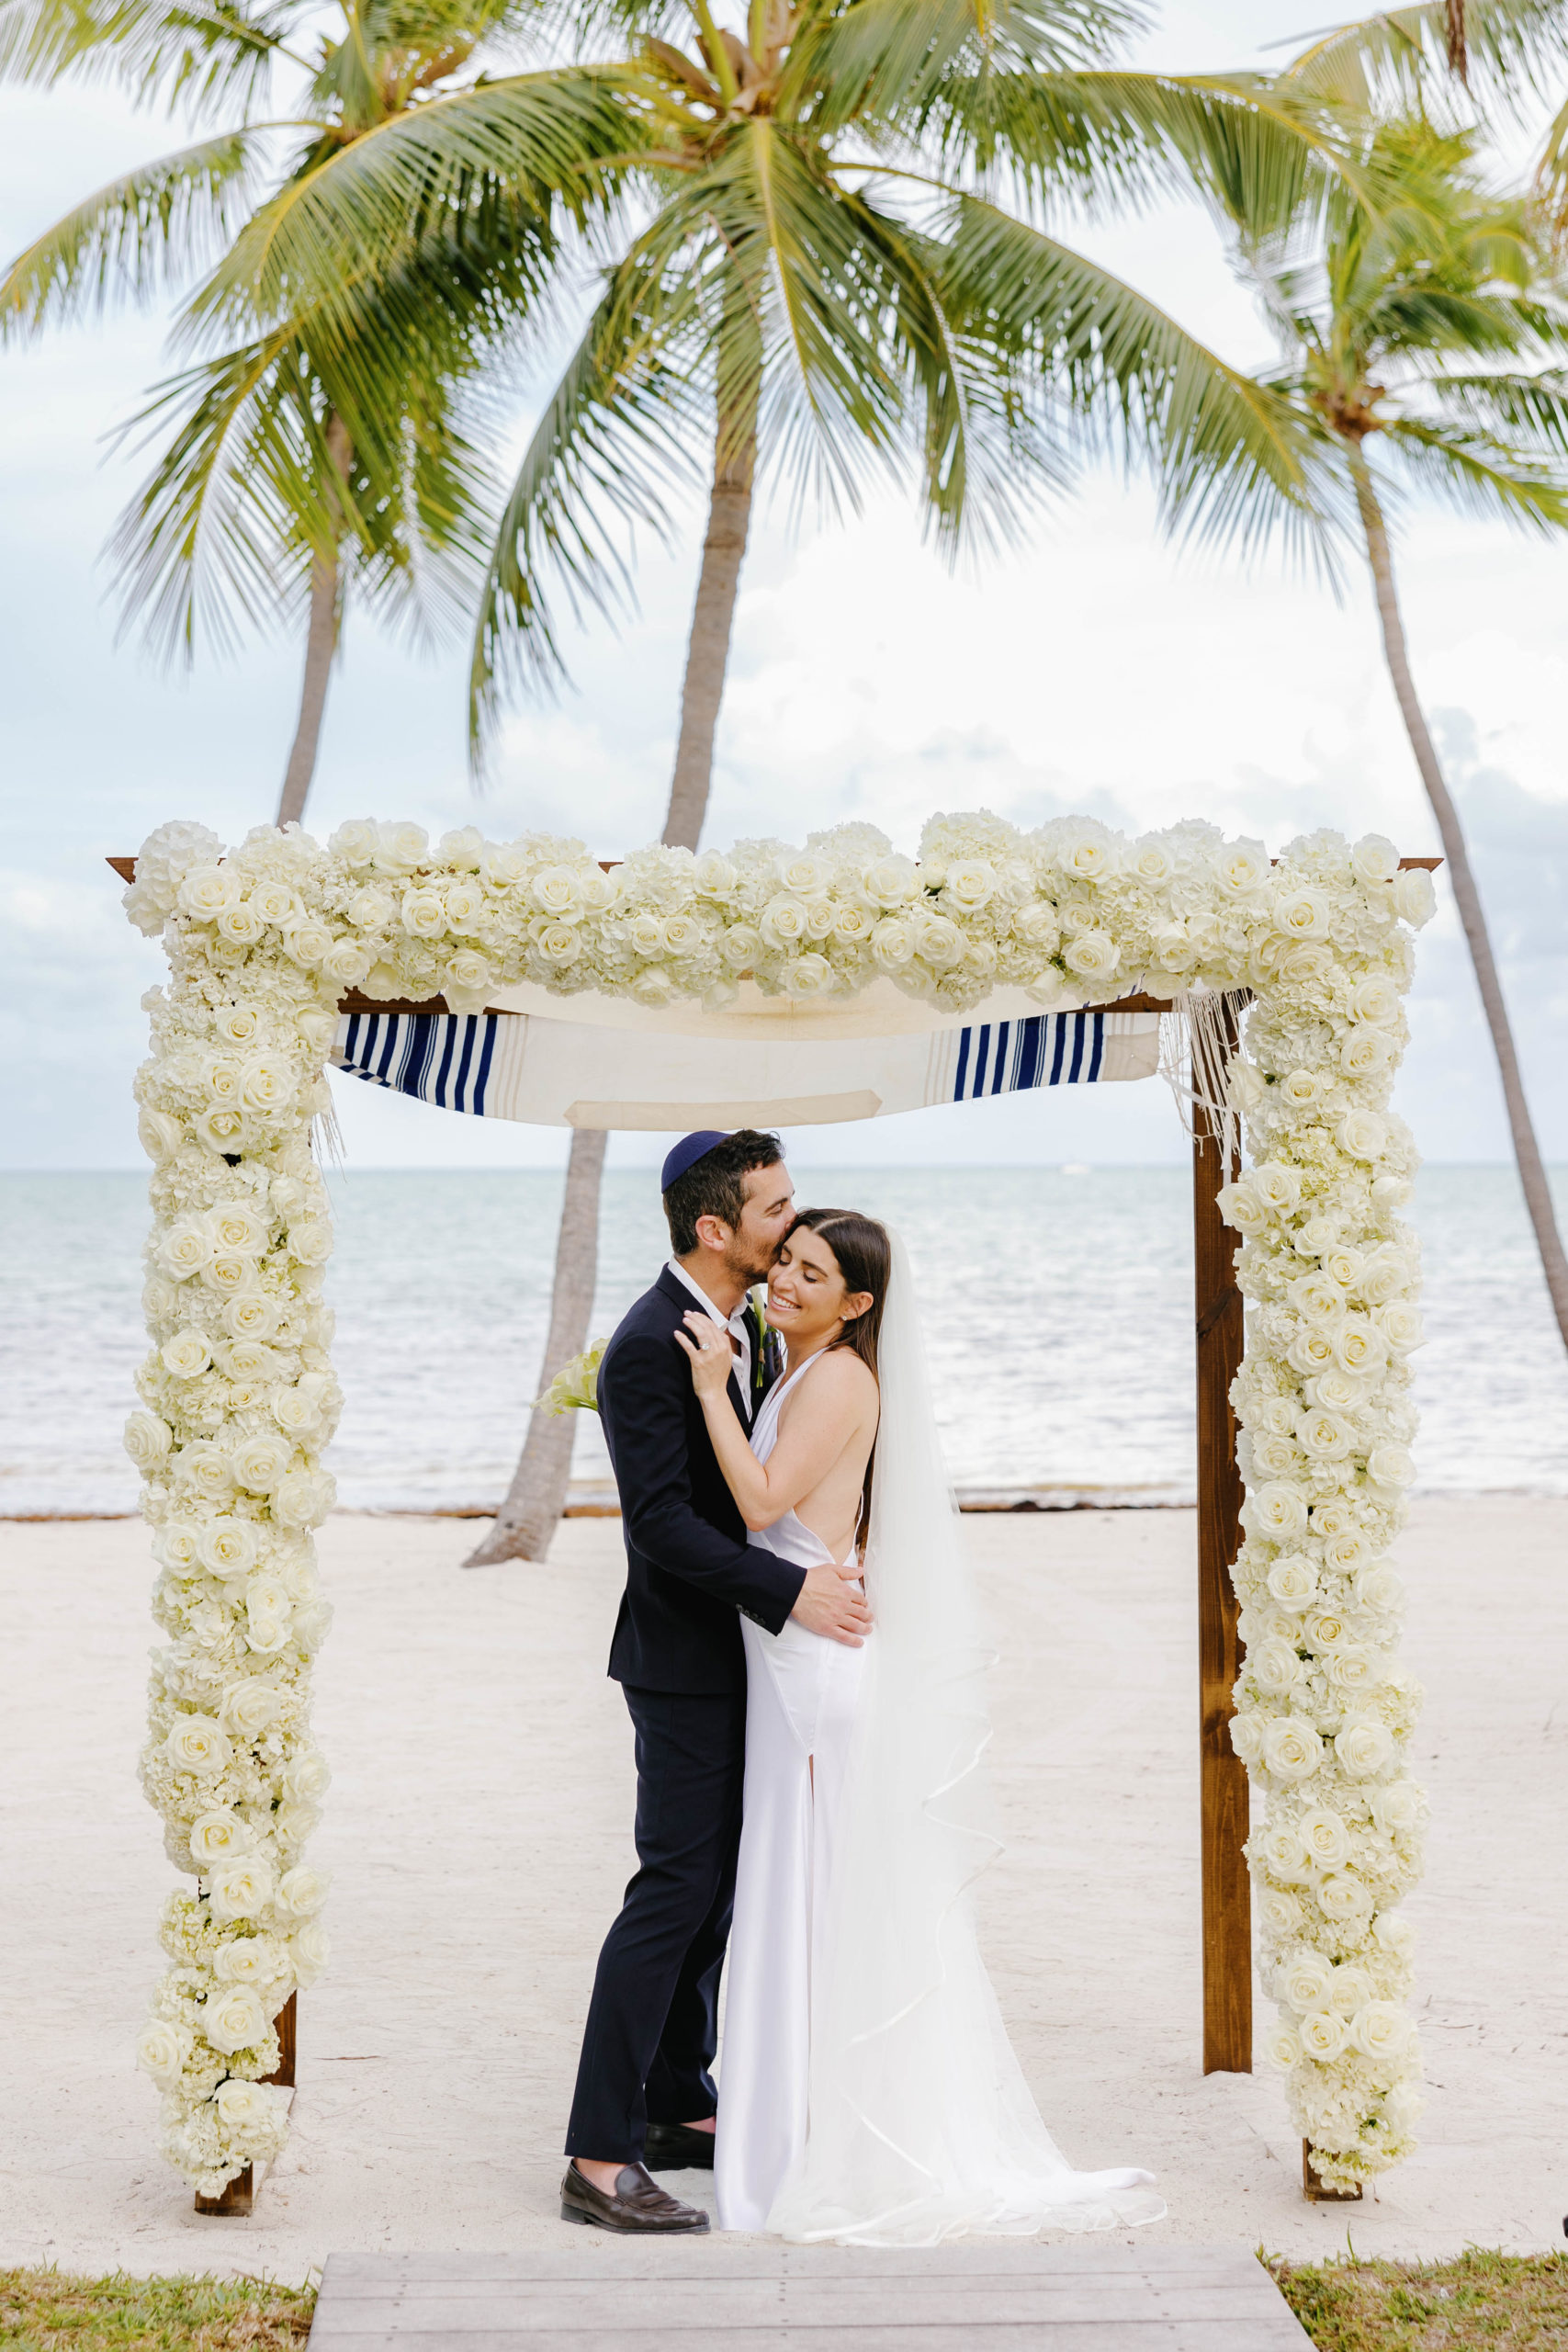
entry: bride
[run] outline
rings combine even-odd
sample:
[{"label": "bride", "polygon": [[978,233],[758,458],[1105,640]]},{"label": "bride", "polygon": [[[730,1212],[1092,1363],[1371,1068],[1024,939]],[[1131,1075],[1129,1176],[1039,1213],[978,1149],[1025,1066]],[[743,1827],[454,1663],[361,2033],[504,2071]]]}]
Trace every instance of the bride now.
[{"label": "bride", "polygon": [[830,1564],[864,1584],[875,1627],[863,1649],[813,1635],[791,1619],[776,1636],[743,1618],[748,1676],[744,1813],[728,1967],[715,2163],[720,2227],[850,2243],[926,2245],[965,2232],[1032,2234],[1043,2228],[1100,2229],[1160,2219],[1166,2210],[1142,2169],[1073,2172],[1045,2130],[1008,2039],[976,1939],[969,1888],[998,1848],[983,1824],[978,1763],[989,1736],[982,1684],[985,1662],[941,1453],[907,1258],[896,1236],[858,1212],[806,1210],[786,1237],[769,1282],[767,1320],[785,1341],[788,1371],[767,1393],[749,1440],[728,1396],[729,1337],[706,1316],[688,1314],[684,1346],[717,1460],[755,1544],[804,1566]]}]

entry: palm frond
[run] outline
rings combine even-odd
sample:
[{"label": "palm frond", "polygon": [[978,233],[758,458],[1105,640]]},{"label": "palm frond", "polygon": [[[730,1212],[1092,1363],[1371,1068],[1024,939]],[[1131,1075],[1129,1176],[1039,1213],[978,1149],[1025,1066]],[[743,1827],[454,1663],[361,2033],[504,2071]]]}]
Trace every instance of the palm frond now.
[{"label": "palm frond", "polygon": [[1560,471],[1482,431],[1463,431],[1449,420],[1438,425],[1408,417],[1391,421],[1381,436],[1427,490],[1438,492],[1459,509],[1488,519],[1500,518],[1544,536],[1568,525],[1568,489]]},{"label": "palm frond", "polygon": [[288,35],[305,13],[304,0],[265,0],[250,8],[234,0],[0,0],[0,80],[49,85],[63,78],[118,82],[144,105],[158,97],[170,107],[181,104],[198,116],[236,102],[245,117],[265,96],[276,60],[289,56]]},{"label": "palm frond", "polygon": [[101,188],[45,232],[13,262],[0,288],[0,336],[28,334],[102,310],[115,298],[144,302],[156,298],[210,263],[226,249],[249,209],[267,132],[279,126],[257,125],[224,132],[124,175]]},{"label": "palm frond", "polygon": [[1326,29],[1303,47],[1285,70],[1291,81],[1323,96],[1378,112],[1425,104],[1439,116],[1467,119],[1478,101],[1497,113],[1520,116],[1533,109],[1557,86],[1568,54],[1568,20],[1558,0],[1464,0],[1464,83],[1454,69],[1449,0],[1427,0],[1427,5],[1383,11]]}]

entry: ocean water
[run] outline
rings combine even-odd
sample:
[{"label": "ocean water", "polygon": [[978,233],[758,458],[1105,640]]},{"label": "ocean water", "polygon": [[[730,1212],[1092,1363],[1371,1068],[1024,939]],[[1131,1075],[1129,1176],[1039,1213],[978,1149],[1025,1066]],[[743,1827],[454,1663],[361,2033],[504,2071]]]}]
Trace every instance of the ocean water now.
[{"label": "ocean water", "polygon": [[[1194,1485],[1190,1181],[1184,1169],[808,1170],[802,1200],[861,1207],[895,1222],[907,1240],[921,1293],[950,1474],[962,1489],[1032,1488],[1062,1500],[1189,1500]],[[493,1507],[510,1475],[539,1376],[560,1183],[545,1172],[359,1171],[333,1179],[338,1247],[328,1278],[347,1408],[329,1461],[347,1506],[412,1509]],[[6,1389],[0,1399],[0,1515],[129,1510],[137,1483],[118,1447],[141,1353],[141,1251],[148,1220],[144,1178],[119,1173],[0,1177],[9,1256]],[[1423,1243],[1428,1343],[1416,1358],[1420,1485],[1427,1492],[1505,1489],[1568,1494],[1568,1371],[1511,1169],[1433,1166],[1422,1173],[1412,1214]],[[605,1333],[661,1264],[668,1247],[651,1174],[626,1170],[606,1178],[593,1333]],[[573,1477],[592,1482],[609,1475],[595,1419],[580,1416]]]}]

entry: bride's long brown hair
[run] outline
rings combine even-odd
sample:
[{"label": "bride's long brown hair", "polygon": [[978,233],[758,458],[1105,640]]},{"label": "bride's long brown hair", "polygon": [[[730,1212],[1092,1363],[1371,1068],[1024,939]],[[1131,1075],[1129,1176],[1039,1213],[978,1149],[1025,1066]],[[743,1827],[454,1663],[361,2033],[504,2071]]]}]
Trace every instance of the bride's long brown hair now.
[{"label": "bride's long brown hair", "polygon": [[[850,1293],[870,1293],[872,1306],[845,1324],[840,1336],[830,1343],[830,1349],[850,1349],[858,1354],[874,1377],[878,1378],[878,1342],[892,1266],[891,1242],[885,1226],[862,1213],[831,1208],[812,1208],[800,1211],[790,1229],[791,1234],[804,1226],[820,1236],[830,1249]],[[865,1468],[855,1543],[863,1550],[869,1529],[875,1440]]]}]

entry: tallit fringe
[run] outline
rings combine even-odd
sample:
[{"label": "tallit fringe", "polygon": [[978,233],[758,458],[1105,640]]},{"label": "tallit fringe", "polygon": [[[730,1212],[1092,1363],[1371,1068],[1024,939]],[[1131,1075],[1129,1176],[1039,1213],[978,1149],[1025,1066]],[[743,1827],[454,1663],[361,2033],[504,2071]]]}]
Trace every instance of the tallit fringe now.
[{"label": "tallit fringe", "polygon": [[1251,992],[1201,990],[1178,995],[1171,1012],[1160,1017],[1159,1070],[1171,1091],[1184,1127],[1190,1136],[1196,1134],[1200,1111],[1209,1132],[1220,1137],[1227,1170],[1240,1156],[1240,1117],[1230,1094],[1227,1030],[1233,1021],[1237,1031]]}]

